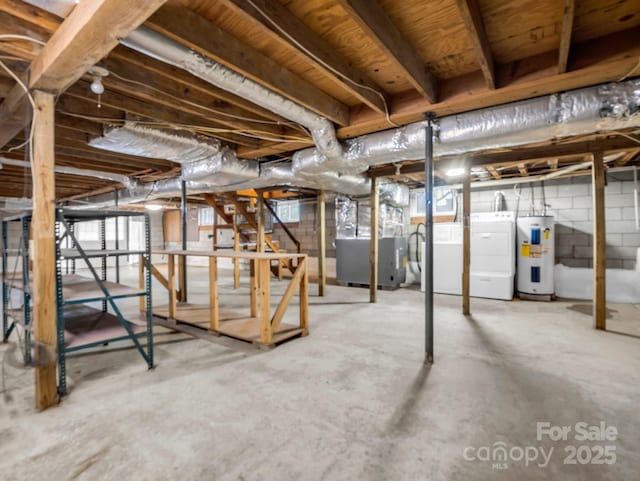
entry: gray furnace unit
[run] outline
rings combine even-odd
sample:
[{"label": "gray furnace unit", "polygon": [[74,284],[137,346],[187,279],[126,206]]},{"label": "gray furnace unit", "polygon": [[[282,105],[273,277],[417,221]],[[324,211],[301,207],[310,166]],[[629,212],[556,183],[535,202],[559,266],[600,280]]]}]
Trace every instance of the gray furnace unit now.
[{"label": "gray furnace unit", "polygon": [[[351,284],[369,285],[370,277],[370,240],[366,238],[335,239],[336,251],[336,274],[338,283]],[[407,258],[407,240],[403,237],[386,237],[379,239],[378,262],[378,286],[384,288],[397,288],[405,282]]]}]

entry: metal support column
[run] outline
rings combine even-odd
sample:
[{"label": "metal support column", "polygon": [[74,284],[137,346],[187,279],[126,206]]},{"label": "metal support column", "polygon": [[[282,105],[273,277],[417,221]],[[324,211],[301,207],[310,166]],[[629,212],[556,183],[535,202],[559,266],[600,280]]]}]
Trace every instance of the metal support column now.
[{"label": "metal support column", "polygon": [[[119,250],[119,218],[115,217],[115,250]],[[115,256],[115,263],[116,273],[115,277],[116,279],[116,283],[120,283],[120,256]],[[119,200],[118,189],[114,189],[114,195],[115,209],[118,210],[119,206]]]},{"label": "metal support column", "polygon": [[433,192],[434,182],[433,159],[433,121],[434,117],[433,113],[427,113],[427,124],[425,130],[425,240],[425,256],[424,260],[425,292],[425,363],[433,364],[434,360],[434,318],[433,295]]},{"label": "metal support column", "polygon": [[[186,183],[183,179],[181,183],[181,232],[182,250],[187,250],[187,217],[188,213],[187,202],[187,192]],[[187,275],[186,256],[179,256],[180,268],[180,278],[179,283],[181,287],[180,292],[180,300],[183,302],[187,302]]]}]

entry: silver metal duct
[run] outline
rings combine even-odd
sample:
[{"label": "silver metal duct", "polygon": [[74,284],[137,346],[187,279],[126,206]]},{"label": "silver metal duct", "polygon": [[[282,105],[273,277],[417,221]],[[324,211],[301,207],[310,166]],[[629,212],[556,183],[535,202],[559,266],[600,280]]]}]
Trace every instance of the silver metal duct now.
[{"label": "silver metal duct", "polygon": [[[263,167],[259,177],[249,181],[223,186],[197,181],[187,181],[186,186],[189,194],[216,193],[249,189],[257,189],[279,185],[284,187],[288,186],[327,190],[355,196],[367,195],[370,191],[370,179],[364,176],[354,176],[331,173],[318,175],[311,179],[303,179],[293,174],[291,164],[279,164],[281,165],[267,166]],[[176,197],[181,194],[181,179],[178,177],[141,185],[133,189],[123,189],[118,192],[118,204],[122,205],[149,201],[159,198]],[[75,208],[106,208],[115,206],[115,197],[113,193],[108,193],[89,197],[83,200],[76,200]]]},{"label": "silver metal duct", "polygon": [[207,159],[220,153],[222,146],[220,141],[180,131],[164,131],[142,127],[132,122],[128,122],[120,127],[106,127],[102,136],[91,139],[88,144],[93,147],[123,154],[152,158],[163,159],[178,163]]},{"label": "silver metal duct", "polygon": [[182,69],[224,90],[228,91],[262,106],[283,117],[298,123],[309,129],[317,149],[320,153],[328,159],[341,159],[343,155],[342,146],[336,136],[334,127],[330,121],[286,98],[202,55],[185,46],[166,37],[142,25],[121,42],[123,45],[156,59]]},{"label": "silver metal duct", "polygon": [[[438,158],[461,155],[493,149],[511,147],[597,132],[640,127],[640,78],[627,81],[601,85],[441,118],[438,122],[437,136],[434,140],[434,155]],[[409,160],[419,160],[424,158],[424,136],[425,122],[417,122],[400,128],[367,135],[347,141],[345,165],[353,168]],[[293,159],[293,167],[295,173],[314,172],[322,169],[322,156],[318,150],[311,148],[295,153]]]},{"label": "silver metal duct", "polygon": [[[56,173],[73,175],[96,178],[120,183],[128,189],[136,186],[138,182],[134,179],[124,175],[100,171],[61,166],[55,166],[54,169]],[[27,169],[31,169],[31,162],[0,157],[0,165],[8,165],[15,166]]]}]

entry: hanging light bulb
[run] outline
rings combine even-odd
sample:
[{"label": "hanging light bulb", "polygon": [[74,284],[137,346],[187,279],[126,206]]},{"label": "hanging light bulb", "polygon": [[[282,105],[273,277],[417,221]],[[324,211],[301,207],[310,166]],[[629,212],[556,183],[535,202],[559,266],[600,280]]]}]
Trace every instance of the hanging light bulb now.
[{"label": "hanging light bulb", "polygon": [[92,76],[93,80],[90,86],[90,91],[98,96],[98,103],[97,107],[101,109],[101,96],[105,90],[102,81],[103,78],[109,75],[109,71],[106,69],[97,65],[95,65],[88,70],[88,74]]},{"label": "hanging light bulb", "polygon": [[97,75],[93,77],[93,81],[90,86],[91,91],[95,94],[100,95],[104,93],[104,87],[102,83],[102,76]]}]

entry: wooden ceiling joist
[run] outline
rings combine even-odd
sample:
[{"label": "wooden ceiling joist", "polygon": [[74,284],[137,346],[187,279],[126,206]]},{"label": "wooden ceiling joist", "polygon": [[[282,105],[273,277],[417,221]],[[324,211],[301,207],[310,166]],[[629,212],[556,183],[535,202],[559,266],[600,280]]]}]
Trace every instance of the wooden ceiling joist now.
[{"label": "wooden ceiling joist", "polygon": [[[143,2],[131,2],[127,0],[85,0],[76,6],[70,15],[56,31],[32,62],[29,71],[28,88],[36,90],[41,90],[57,94],[63,91],[75,82],[92,66],[112,50],[117,44],[119,38],[125,37],[160,6],[165,0],[151,0]],[[27,93],[17,84],[0,106],[0,120],[6,124],[0,132],[0,148],[13,138],[28,121],[24,107],[27,102]]]},{"label": "wooden ceiling joist", "polygon": [[558,63],[558,73],[562,74],[567,71],[568,60],[575,14],[575,0],[563,0],[564,6],[559,50]]},{"label": "wooden ceiling joist", "polygon": [[437,101],[438,93],[437,81],[427,68],[425,64],[415,49],[393,23],[386,12],[382,9],[377,0],[337,0],[340,4],[358,24],[368,37],[372,39],[385,54],[397,64],[417,91],[433,104]]},{"label": "wooden ceiling joist", "polygon": [[348,107],[290,71],[283,68],[267,56],[240,41],[203,17],[175,2],[169,2],[146,21],[148,26],[176,41],[270,89],[343,126],[349,123]]},{"label": "wooden ceiling joist", "polygon": [[456,0],[457,6],[464,23],[474,49],[488,88],[495,89],[495,79],[493,59],[488,39],[486,34],[481,12],[478,6],[477,0]]},{"label": "wooden ceiling joist", "polygon": [[295,16],[284,6],[277,2],[269,0],[223,0],[226,5],[262,27],[273,38],[301,52],[318,68],[369,107],[378,112],[384,114],[386,110],[386,97],[383,90],[377,85],[363,72],[356,68],[340,56],[320,37]]}]

